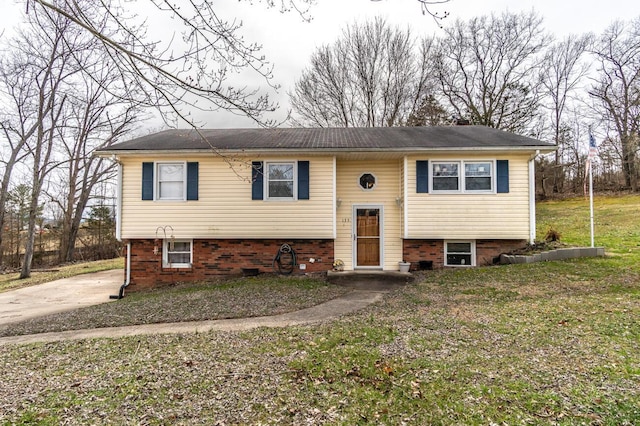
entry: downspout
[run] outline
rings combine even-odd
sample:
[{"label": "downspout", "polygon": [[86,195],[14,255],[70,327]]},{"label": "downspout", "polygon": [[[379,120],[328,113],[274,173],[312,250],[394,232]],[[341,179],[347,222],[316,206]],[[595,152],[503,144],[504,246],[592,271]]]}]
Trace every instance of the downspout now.
[{"label": "downspout", "polygon": [[127,253],[125,265],[125,279],[124,283],[120,287],[118,295],[110,295],[110,299],[122,299],[124,296],[125,288],[130,284],[131,258],[131,242],[127,242]]},{"label": "downspout", "polygon": [[530,226],[529,244],[533,245],[535,244],[536,230],[536,220],[535,189],[536,185],[535,178],[535,161],[536,157],[540,154],[540,150],[536,150],[535,154],[532,155],[529,160],[529,196]]},{"label": "downspout", "polygon": [[[122,241],[121,234],[122,212],[122,184],[123,166],[121,162],[117,160],[114,155],[113,159],[118,165],[117,182],[116,217],[116,238],[118,241]],[[125,289],[130,283],[131,257],[131,242],[127,242],[127,253],[125,267],[125,281],[120,287],[118,295],[110,295],[110,299],[119,299],[123,298]]]},{"label": "downspout", "polygon": [[122,241],[121,236],[122,210],[122,200],[123,190],[122,186],[123,182],[123,167],[122,163],[118,160],[114,158],[117,163],[117,186],[116,209],[116,238],[118,241]]}]

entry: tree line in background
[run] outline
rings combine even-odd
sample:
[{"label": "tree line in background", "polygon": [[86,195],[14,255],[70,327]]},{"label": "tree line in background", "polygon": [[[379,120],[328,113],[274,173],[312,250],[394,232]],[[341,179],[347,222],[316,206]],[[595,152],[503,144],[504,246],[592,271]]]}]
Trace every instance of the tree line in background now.
[{"label": "tree line in background", "polygon": [[[85,250],[92,245],[112,252],[118,250],[113,235],[114,163],[91,155],[94,148],[128,137],[149,107],[160,113],[168,124],[184,123],[199,128],[188,111],[229,111],[250,117],[259,125],[274,125],[263,116],[277,107],[264,92],[234,83],[229,77],[247,71],[274,88],[272,66],[260,52],[262,46],[243,39],[240,22],[221,18],[210,0],[149,0],[143,17],[130,10],[136,5],[118,0],[23,0],[24,22],[15,36],[2,39],[0,66],[0,267],[21,264],[21,277],[29,277],[33,262],[53,250],[59,263],[90,255]],[[349,26],[334,44],[318,48],[290,95],[298,125],[329,126],[365,126],[446,125],[465,122],[519,132],[558,144],[556,156],[538,159],[540,196],[582,190],[589,125],[601,144],[595,180],[599,188],[638,190],[638,147],[640,19],[612,24],[602,35],[585,34],[554,42],[543,30],[541,18],[534,14],[505,14],[455,22],[443,28],[441,36],[417,40],[410,31],[392,27],[382,20]],[[314,0],[264,0],[264,4],[310,19]],[[440,22],[443,17],[432,9],[447,1],[417,0],[423,13]],[[148,28],[160,28],[166,34],[165,17],[171,17],[172,35],[154,39]]]},{"label": "tree line in background", "polygon": [[563,40],[555,40],[543,30],[543,19],[534,12],[520,14],[506,13],[456,21],[443,27],[440,36],[417,39],[410,30],[390,25],[383,19],[349,25],[334,43],[318,47],[289,95],[298,125],[326,127],[415,126],[466,124],[482,125],[527,135],[556,144],[558,149],[554,156],[538,158],[538,194],[544,197],[562,193],[578,193],[583,191],[590,128],[598,141],[600,161],[595,166],[595,181],[598,189],[639,191],[640,73],[640,17],[628,22],[615,22],[600,35],[588,34],[570,36]]},{"label": "tree line in background", "polygon": [[[140,115],[139,105],[126,95],[126,82],[118,71],[109,66],[109,59],[99,47],[97,40],[62,16],[39,8],[32,9],[15,35],[3,43],[3,53],[0,62],[0,130],[2,134],[2,166],[0,178],[0,264],[3,268],[21,266],[21,277],[29,277],[33,263],[40,264],[46,259],[48,264],[70,262],[84,255],[90,258],[118,256],[117,245],[112,236],[114,227],[114,202],[106,185],[112,185],[115,171],[113,162],[92,156],[92,151],[100,145],[111,143],[124,135]],[[78,251],[78,242],[83,249]]]}]

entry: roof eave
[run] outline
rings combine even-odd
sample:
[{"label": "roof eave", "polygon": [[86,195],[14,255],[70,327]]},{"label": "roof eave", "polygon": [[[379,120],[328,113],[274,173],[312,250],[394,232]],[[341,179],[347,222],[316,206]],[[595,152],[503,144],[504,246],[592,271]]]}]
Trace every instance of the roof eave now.
[{"label": "roof eave", "polygon": [[209,148],[197,149],[149,150],[139,150],[135,149],[127,150],[111,150],[107,149],[96,151],[95,155],[100,157],[123,156],[133,155],[137,156],[191,154],[204,154],[211,153],[223,155],[257,154],[304,154],[341,155],[353,153],[396,153],[409,155],[433,152],[526,152],[539,152],[544,154],[553,152],[557,150],[556,146],[542,145],[544,146],[520,146],[516,147],[510,146],[501,147],[497,146],[489,147],[435,147],[413,148],[382,148],[378,149],[364,148],[346,148],[342,149],[324,148],[318,148],[302,149],[294,148],[246,149],[213,149]]}]

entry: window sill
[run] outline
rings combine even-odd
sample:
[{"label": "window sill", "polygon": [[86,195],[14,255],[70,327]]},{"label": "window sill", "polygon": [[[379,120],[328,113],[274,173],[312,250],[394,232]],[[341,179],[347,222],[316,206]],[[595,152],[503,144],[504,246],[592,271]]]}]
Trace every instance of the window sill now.
[{"label": "window sill", "polygon": [[188,270],[192,270],[194,265],[190,264],[163,264],[161,269],[171,269]]}]

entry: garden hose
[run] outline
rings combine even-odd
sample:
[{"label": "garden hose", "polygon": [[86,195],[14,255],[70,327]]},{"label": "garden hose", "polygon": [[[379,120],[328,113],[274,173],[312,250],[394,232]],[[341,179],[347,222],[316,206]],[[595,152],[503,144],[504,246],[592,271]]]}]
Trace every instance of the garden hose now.
[{"label": "garden hose", "polygon": [[296,266],[296,257],[295,252],[289,244],[283,244],[279,249],[273,261],[273,266],[274,270],[280,274],[291,274]]}]

